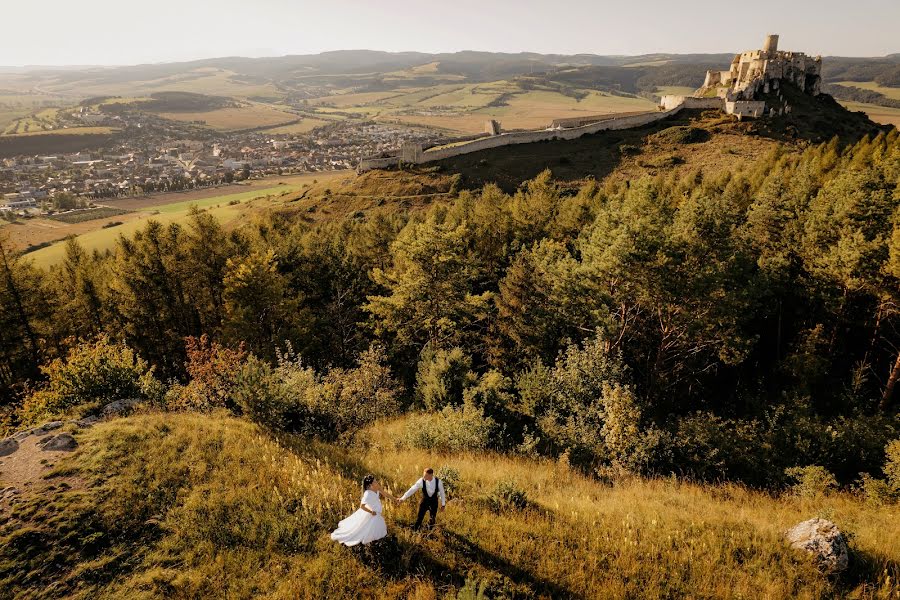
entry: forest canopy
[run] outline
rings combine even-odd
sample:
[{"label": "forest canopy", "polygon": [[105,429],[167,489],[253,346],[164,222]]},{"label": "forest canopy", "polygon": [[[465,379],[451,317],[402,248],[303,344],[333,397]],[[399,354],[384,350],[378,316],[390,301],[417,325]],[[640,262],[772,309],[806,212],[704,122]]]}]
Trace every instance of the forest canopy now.
[{"label": "forest canopy", "polygon": [[39,418],[54,386],[45,381],[68,376],[62,358],[90,365],[118,363],[132,393],[146,394],[176,405],[221,405],[275,427],[325,436],[351,434],[367,418],[352,409],[363,398],[378,398],[376,416],[412,409],[431,409],[427,428],[453,427],[479,447],[560,457],[596,474],[611,469],[736,479],[759,485],[781,484],[789,467],[821,464],[845,483],[882,467],[886,443],[900,436],[900,339],[898,305],[900,272],[900,134],[896,130],[843,148],[835,141],[798,152],[778,149],[749,168],[710,176],[700,170],[623,182],[588,182],[575,193],[560,188],[547,171],[508,195],[492,184],[427,209],[312,224],[287,211],[267,213],[236,231],[225,231],[212,216],[196,209],[187,225],[151,223],[107,254],[89,254],[71,239],[64,263],[45,273],[0,240],[0,388],[10,424]]}]

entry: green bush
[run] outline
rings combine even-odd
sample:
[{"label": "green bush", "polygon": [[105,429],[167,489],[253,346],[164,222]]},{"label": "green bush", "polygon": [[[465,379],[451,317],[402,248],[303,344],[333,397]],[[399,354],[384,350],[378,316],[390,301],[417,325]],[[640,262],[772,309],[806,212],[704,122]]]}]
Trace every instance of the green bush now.
[{"label": "green bush", "polygon": [[442,481],[448,497],[452,497],[459,490],[460,476],[459,471],[452,467],[444,465],[437,469],[435,476]]},{"label": "green bush", "polygon": [[508,414],[515,402],[515,398],[512,392],[512,382],[498,371],[491,370],[481,376],[475,384],[465,389],[463,393],[464,403],[473,405],[482,408],[487,416],[506,422],[509,418]]},{"label": "green bush", "polygon": [[79,415],[87,414],[102,405],[116,400],[129,399],[161,400],[164,386],[153,376],[153,369],[124,344],[110,341],[105,335],[95,341],[79,344],[72,349],[64,359],[57,359],[41,369],[47,378],[46,383],[26,399],[21,410],[21,421],[25,424],[33,424],[46,419],[72,414]]},{"label": "green bush", "polygon": [[494,420],[484,415],[483,410],[470,404],[459,408],[447,407],[440,412],[422,414],[410,418],[406,426],[405,441],[411,447],[436,451],[454,452],[463,451],[484,450],[492,447],[497,426]]},{"label": "green bush", "polygon": [[887,481],[875,478],[866,473],[862,473],[857,484],[857,489],[868,503],[876,506],[880,506],[892,503],[896,495]]},{"label": "green bush", "polygon": [[299,364],[282,363],[276,368],[251,355],[237,373],[234,395],[235,402],[243,413],[255,422],[275,430],[298,428],[295,421],[304,413],[301,400],[316,384],[315,373]]},{"label": "green bush", "polygon": [[705,130],[687,126],[675,126],[663,130],[652,136],[655,141],[666,143],[679,144],[685,144],[701,142],[709,139],[709,133]]},{"label": "green bush", "polygon": [[515,481],[510,480],[506,480],[498,483],[488,497],[488,503],[493,511],[500,512],[512,510],[517,511],[525,509],[528,505],[527,493],[519,487]]},{"label": "green bush", "polygon": [[335,434],[341,435],[352,434],[359,429],[379,419],[396,415],[400,409],[399,397],[401,389],[398,383],[391,374],[384,351],[379,347],[373,347],[361,354],[356,367],[352,369],[332,369],[322,378],[318,394],[306,394],[307,407],[321,422],[325,421]]},{"label": "green bush", "polygon": [[888,484],[895,493],[900,494],[900,439],[892,441],[888,444],[885,450],[887,459],[883,470],[887,479]]},{"label": "green bush", "polygon": [[475,383],[476,377],[471,369],[471,359],[459,346],[449,350],[435,349],[428,345],[422,352],[417,371],[415,392],[416,398],[426,409],[439,410],[447,406],[457,406],[463,403],[464,390]]},{"label": "green bush", "polygon": [[816,465],[787,468],[784,473],[795,482],[791,488],[792,492],[797,495],[803,497],[816,497],[823,496],[831,492],[837,488],[837,482],[833,474],[823,467]]}]

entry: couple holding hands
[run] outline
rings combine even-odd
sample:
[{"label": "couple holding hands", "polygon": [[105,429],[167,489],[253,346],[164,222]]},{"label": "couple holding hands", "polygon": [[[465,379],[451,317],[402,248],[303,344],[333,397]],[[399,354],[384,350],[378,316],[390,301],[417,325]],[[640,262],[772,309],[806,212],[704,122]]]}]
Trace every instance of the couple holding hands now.
[{"label": "couple holding hands", "polygon": [[398,499],[384,490],[378,480],[372,475],[367,475],[362,481],[363,493],[359,509],[350,516],[339,522],[337,529],[331,535],[332,540],[351,546],[370,543],[387,536],[386,523],[382,515],[382,497],[387,497],[400,503],[418,492],[422,494],[414,530],[418,530],[421,526],[426,513],[430,513],[430,525],[434,526],[438,510],[444,510],[446,506],[446,496],[443,483],[435,475],[431,467],[425,469],[422,476]]}]

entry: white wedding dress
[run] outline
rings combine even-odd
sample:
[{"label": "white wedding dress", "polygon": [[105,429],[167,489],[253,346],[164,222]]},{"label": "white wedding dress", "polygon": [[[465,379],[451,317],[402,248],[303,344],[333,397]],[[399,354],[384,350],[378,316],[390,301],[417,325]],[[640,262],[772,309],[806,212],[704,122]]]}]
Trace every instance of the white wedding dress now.
[{"label": "white wedding dress", "polygon": [[382,505],[379,494],[368,489],[363,495],[361,502],[377,514],[372,515],[361,508],[345,519],[339,522],[337,529],[331,535],[331,539],[347,546],[353,546],[361,543],[366,544],[387,536],[386,522],[382,516]]}]

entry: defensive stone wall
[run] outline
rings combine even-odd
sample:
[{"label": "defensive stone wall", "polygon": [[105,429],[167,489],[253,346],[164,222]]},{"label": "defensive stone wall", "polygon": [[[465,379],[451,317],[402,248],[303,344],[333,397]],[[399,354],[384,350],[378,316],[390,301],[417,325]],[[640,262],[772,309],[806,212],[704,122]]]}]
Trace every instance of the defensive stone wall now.
[{"label": "defensive stone wall", "polygon": [[476,137],[470,141],[456,142],[451,145],[441,146],[425,149],[419,144],[405,143],[397,156],[364,158],[356,169],[360,173],[374,169],[380,169],[398,165],[401,161],[405,163],[418,164],[428,163],[483,150],[513,145],[555,140],[571,140],[602,131],[634,128],[657,122],[675,114],[684,108],[722,108],[722,100],[718,98],[705,99],[679,97],[683,100],[676,105],[664,110],[620,117],[614,117],[587,125],[573,128],[501,133],[497,135]]},{"label": "defensive stone wall", "polygon": [[689,109],[719,109],[724,110],[725,106],[724,100],[718,97],[706,98],[676,95],[661,96],[660,105],[664,110],[670,110],[678,106]]}]

